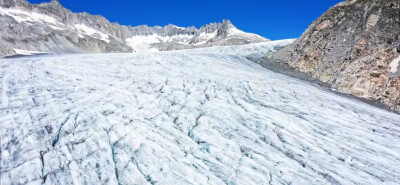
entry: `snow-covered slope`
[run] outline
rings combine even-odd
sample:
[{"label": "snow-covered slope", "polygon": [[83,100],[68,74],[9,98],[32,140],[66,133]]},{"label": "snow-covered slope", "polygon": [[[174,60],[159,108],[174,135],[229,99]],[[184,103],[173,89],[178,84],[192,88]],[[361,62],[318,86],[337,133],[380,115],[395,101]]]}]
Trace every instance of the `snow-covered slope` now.
[{"label": "snow-covered slope", "polygon": [[[1,94],[0,122],[1,152],[1,184],[219,184],[400,184],[400,116],[357,101],[336,95],[309,83],[271,72],[245,59],[245,55],[250,54],[255,50],[236,49],[229,47],[218,47],[219,52],[209,53],[202,49],[179,51],[120,54],[88,54],[38,57],[0,60]],[[265,48],[275,48],[266,44]]]},{"label": "snow-covered slope", "polygon": [[280,40],[264,42],[259,43],[234,46],[218,46],[196,49],[188,50],[184,53],[198,53],[213,54],[234,55],[243,56],[256,55],[262,57],[263,57],[277,50],[294,42],[296,40],[294,39],[283,39],[285,40]]}]

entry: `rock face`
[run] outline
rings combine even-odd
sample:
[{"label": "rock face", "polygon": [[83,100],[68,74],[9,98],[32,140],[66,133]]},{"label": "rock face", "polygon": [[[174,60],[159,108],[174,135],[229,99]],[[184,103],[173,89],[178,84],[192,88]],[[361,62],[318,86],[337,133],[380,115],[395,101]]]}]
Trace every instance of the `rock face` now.
[{"label": "rock face", "polygon": [[103,17],[90,15],[86,13],[73,13],[69,10],[65,8],[57,1],[52,1],[48,3],[36,4],[31,4],[24,0],[0,0],[0,22],[2,25],[0,29],[0,43],[1,49],[0,54],[5,55],[18,53],[15,49],[31,51],[54,52],[133,52],[132,48],[128,46],[124,43],[124,35],[126,35],[127,29],[119,25],[110,23]]},{"label": "rock face", "polygon": [[396,0],[349,0],[338,4],[330,9],[319,18],[312,23],[302,36],[291,45],[275,53],[274,58],[279,60],[283,60],[300,71],[308,74],[313,77],[329,84],[335,89],[341,92],[372,100],[380,101],[394,110],[400,111],[400,70],[398,65],[400,58],[400,1]]},{"label": "rock face", "polygon": [[185,28],[179,27],[173,25],[149,27],[145,25],[135,27],[127,26],[123,26],[116,23],[111,23],[102,16],[91,15],[87,13],[74,13],[64,7],[56,0],[47,3],[35,4],[31,4],[25,0],[0,0],[0,47],[0,55],[5,55],[40,52],[69,52],[132,52],[142,50],[163,50],[182,49],[213,46],[218,45],[231,45],[246,44],[267,41],[269,40],[257,35],[243,32],[237,29],[229,20],[225,20],[221,23],[213,23],[204,26],[199,29],[192,27]]}]

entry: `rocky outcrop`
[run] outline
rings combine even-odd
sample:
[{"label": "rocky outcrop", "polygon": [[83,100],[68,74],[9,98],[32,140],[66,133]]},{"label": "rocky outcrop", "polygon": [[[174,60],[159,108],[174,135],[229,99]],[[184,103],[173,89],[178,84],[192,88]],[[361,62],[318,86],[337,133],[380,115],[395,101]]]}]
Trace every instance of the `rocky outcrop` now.
[{"label": "rocky outcrop", "polygon": [[29,52],[51,52],[55,53],[59,52],[63,53],[78,52],[133,52],[136,50],[164,50],[183,49],[221,45],[234,45],[261,42],[269,40],[257,35],[243,32],[239,30],[229,21],[225,20],[221,23],[213,23],[204,26],[199,29],[194,27],[182,28],[171,24],[163,27],[157,26],[151,27],[144,25],[135,27],[127,26],[123,26],[116,23],[111,23],[103,17],[98,15],[91,15],[87,13],[74,13],[61,5],[58,0],[53,0],[50,2],[38,4],[32,4],[24,0],[0,0],[0,47],[0,55],[9,55],[17,53],[21,50]]},{"label": "rocky outcrop", "polygon": [[277,60],[283,60],[296,69],[332,86],[332,88],[344,93],[350,94],[367,99],[381,102],[388,106],[393,110],[400,111],[400,70],[398,65],[400,58],[400,1],[394,0],[349,0],[338,4],[330,9],[319,18],[312,23],[302,36],[289,46],[275,53],[273,58]]},{"label": "rocky outcrop", "polygon": [[86,13],[74,13],[64,7],[56,0],[47,3],[35,4],[31,4],[24,0],[0,0],[0,22],[2,25],[0,29],[0,55],[8,55],[16,53],[16,49],[30,51],[51,52],[55,53],[62,52],[118,52],[133,52],[132,48],[126,45],[123,36],[126,35],[124,27],[117,24],[112,24],[103,17],[90,15]]}]

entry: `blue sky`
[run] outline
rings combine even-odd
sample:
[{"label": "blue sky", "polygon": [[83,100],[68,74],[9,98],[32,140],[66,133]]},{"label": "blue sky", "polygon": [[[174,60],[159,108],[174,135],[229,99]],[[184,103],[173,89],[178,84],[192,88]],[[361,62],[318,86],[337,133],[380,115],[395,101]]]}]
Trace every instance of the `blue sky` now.
[{"label": "blue sky", "polygon": [[[60,0],[61,4],[75,12],[87,12],[93,14],[99,14],[105,17],[112,22],[117,22],[124,25],[133,25],[131,26],[146,24],[151,26],[158,25],[163,26],[170,23],[183,27],[192,26],[199,27],[205,24],[222,21],[222,19],[230,19],[235,26],[244,31],[258,34],[273,40],[289,38],[298,38],[305,30],[309,24],[332,6],[343,0],[116,0],[112,1],[108,0]],[[46,2],[50,0],[28,0],[29,2],[36,3]]]}]

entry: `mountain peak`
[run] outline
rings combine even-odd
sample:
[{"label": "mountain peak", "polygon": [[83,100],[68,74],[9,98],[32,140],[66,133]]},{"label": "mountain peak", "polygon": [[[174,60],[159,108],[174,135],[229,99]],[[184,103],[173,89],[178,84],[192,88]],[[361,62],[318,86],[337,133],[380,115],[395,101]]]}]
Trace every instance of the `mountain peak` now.
[{"label": "mountain peak", "polygon": [[60,0],[52,0],[48,3],[51,5],[56,6],[62,6],[62,4],[58,1]]},{"label": "mountain peak", "polygon": [[60,0],[51,0],[51,2],[49,3],[54,4],[62,4],[58,1]]},{"label": "mountain peak", "polygon": [[223,19],[222,24],[222,26],[220,27],[227,29],[237,28],[232,24],[232,22],[231,21],[227,19]]},{"label": "mountain peak", "polygon": [[228,24],[233,25],[232,22],[228,19],[223,19],[222,24],[223,24],[230,25]]},{"label": "mountain peak", "polygon": [[[110,23],[108,20],[101,16],[90,15],[89,13],[74,13],[62,5],[59,0],[53,0],[38,4],[32,4],[25,0],[0,0],[0,7],[13,7],[20,8],[22,13],[17,14],[10,18],[21,20],[12,22],[13,26],[6,26],[6,32],[13,34],[13,37],[32,37],[32,32],[24,32],[20,34],[14,34],[13,30],[16,26],[19,30],[28,29],[33,30],[38,42],[45,46],[40,48],[35,45],[3,42],[2,38],[0,38],[0,54],[13,54],[17,52],[13,49],[30,50],[46,52],[127,52],[149,50],[163,50],[185,49],[225,45],[239,45],[267,41],[263,37],[245,33],[236,29],[228,19],[206,25],[198,29],[193,26],[189,27],[181,27],[171,24],[163,26],[149,26],[145,25],[133,27],[129,26],[122,26],[116,23]],[[34,10],[37,14],[37,18],[28,17]],[[9,25],[6,19],[0,24]],[[48,35],[53,35],[52,39],[48,39]],[[53,46],[54,41],[58,46]]]}]

